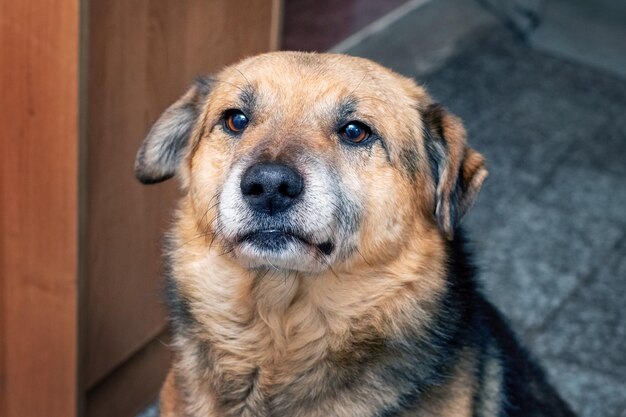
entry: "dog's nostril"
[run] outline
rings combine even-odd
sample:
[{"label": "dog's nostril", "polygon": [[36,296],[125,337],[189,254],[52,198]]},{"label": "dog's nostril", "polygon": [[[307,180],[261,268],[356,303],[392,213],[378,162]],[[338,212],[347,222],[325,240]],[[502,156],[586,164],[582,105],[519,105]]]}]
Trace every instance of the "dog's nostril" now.
[{"label": "dog's nostril", "polygon": [[293,182],[282,182],[279,187],[278,190],[279,193],[288,197],[294,198],[298,196],[301,192],[302,188],[302,181],[295,181]]},{"label": "dog's nostril", "polygon": [[258,196],[262,194],[264,190],[261,184],[253,184],[250,188],[247,194],[249,195]]}]

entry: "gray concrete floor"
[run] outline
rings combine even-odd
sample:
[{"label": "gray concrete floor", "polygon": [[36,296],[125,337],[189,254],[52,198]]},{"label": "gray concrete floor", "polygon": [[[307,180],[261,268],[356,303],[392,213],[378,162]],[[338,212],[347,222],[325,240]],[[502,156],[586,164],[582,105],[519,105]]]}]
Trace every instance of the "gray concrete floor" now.
[{"label": "gray concrete floor", "polygon": [[622,0],[550,0],[545,2],[542,12],[543,22],[538,28],[530,33],[530,40],[533,46],[559,56],[569,59],[578,60],[590,66],[595,66],[620,75],[626,78],[626,1]]},{"label": "gray concrete floor", "polygon": [[[622,58],[626,57],[626,24],[614,18],[622,10],[615,0],[600,0],[611,13],[588,12],[582,0],[564,6],[561,0],[548,0],[544,24],[528,36],[530,47],[514,36],[493,17],[474,2],[466,0],[432,0],[344,52],[370,58],[423,82],[436,98],[464,119],[470,136],[470,143],[487,157],[490,174],[477,203],[464,223],[472,240],[485,292],[500,308],[538,359],[564,397],[582,417],[626,417],[626,205],[626,81]],[[578,28],[599,27],[581,44]],[[154,405],[140,417],[158,416]],[[556,10],[568,6],[567,15]]]}]

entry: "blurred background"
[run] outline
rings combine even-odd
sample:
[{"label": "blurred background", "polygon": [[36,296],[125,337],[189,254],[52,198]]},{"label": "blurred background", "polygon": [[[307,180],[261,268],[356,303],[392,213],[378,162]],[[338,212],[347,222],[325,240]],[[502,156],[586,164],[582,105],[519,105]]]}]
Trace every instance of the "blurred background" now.
[{"label": "blurred background", "polygon": [[160,292],[160,238],[167,229],[176,192],[174,183],[142,188],[133,178],[132,165],[139,142],[159,113],[179,96],[195,75],[212,72],[245,56],[276,49],[340,52],[372,59],[424,84],[435,98],[464,120],[472,146],[486,156],[490,175],[465,222],[487,295],[498,305],[544,367],[562,395],[582,417],[626,417],[626,81],[626,3],[622,0],[189,0],[90,0],[20,1],[0,0],[0,126],[0,348],[0,415],[8,417],[53,416],[158,416],[154,403],[169,363],[168,332]]}]

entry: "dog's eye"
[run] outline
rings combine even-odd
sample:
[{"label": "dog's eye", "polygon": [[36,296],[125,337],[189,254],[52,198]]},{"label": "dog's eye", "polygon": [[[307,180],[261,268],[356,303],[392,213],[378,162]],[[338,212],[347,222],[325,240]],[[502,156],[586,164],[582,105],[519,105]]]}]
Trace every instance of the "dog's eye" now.
[{"label": "dog's eye", "polygon": [[359,122],[354,121],[350,122],[340,129],[339,133],[344,140],[348,142],[355,143],[360,143],[366,140],[370,135],[371,131],[369,127]]},{"label": "dog's eye", "polygon": [[249,121],[246,115],[242,112],[238,110],[230,110],[225,116],[225,126],[230,132],[235,133],[239,133],[247,127]]}]

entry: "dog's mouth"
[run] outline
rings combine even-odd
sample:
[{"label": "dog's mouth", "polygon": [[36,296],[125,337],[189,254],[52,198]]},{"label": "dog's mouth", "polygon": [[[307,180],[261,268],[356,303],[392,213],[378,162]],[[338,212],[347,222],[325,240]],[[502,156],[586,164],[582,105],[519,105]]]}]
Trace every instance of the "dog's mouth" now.
[{"label": "dog's mouth", "polygon": [[303,246],[307,248],[311,248],[324,255],[328,256],[334,251],[335,247],[333,241],[328,241],[318,244],[312,242],[311,239],[291,231],[275,229],[267,229],[265,230],[258,230],[241,235],[237,240],[237,244],[247,244],[262,252],[277,253],[287,250],[290,245],[296,245]]}]

